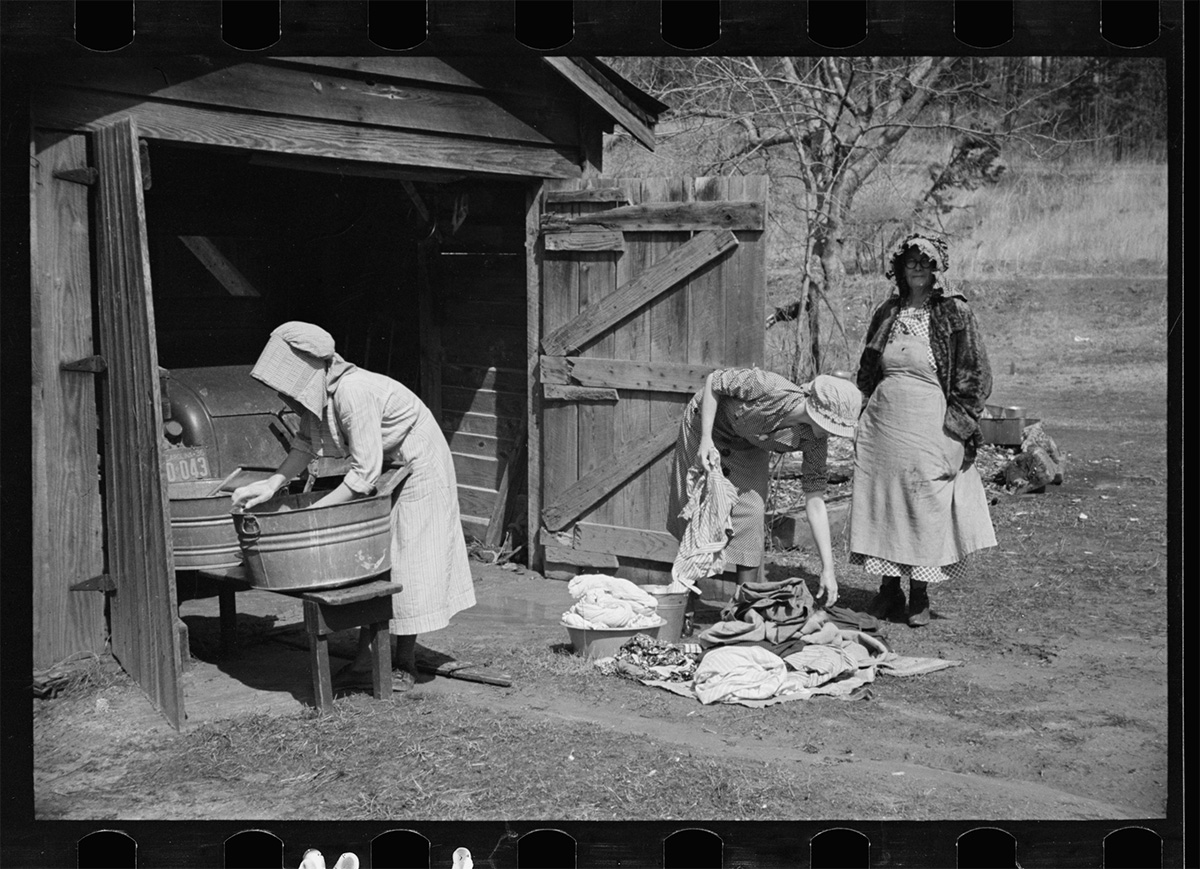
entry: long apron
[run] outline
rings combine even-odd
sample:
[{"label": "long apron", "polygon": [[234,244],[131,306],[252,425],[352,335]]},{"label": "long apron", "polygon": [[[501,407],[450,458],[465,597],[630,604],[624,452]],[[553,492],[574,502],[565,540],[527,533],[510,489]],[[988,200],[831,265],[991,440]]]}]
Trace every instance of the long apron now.
[{"label": "long apron", "polygon": [[867,558],[883,559],[896,565],[944,568],[960,563],[971,553],[996,544],[982,480],[974,464],[962,471],[964,445],[944,431],[946,402],[929,356],[928,341],[897,327],[887,345],[882,358],[884,376],[870,398],[858,424],[849,544],[855,564]]},{"label": "long apron", "polygon": [[458,506],[456,477],[450,451],[444,436],[430,413],[422,406],[412,429],[393,454],[412,466],[412,473],[396,493],[391,514],[392,540],[392,580],[403,585],[403,590],[393,596],[392,633],[399,635],[417,634],[445,628],[453,614],[473,606],[476,602]]}]

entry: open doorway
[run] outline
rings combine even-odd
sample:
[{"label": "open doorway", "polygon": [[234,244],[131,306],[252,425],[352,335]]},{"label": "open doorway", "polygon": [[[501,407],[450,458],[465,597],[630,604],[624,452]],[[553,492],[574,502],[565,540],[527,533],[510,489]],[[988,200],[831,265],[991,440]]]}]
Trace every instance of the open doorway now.
[{"label": "open doorway", "polygon": [[[171,372],[227,367],[231,389],[255,387],[247,375],[271,330],[287,320],[306,320],[329,330],[346,360],[403,382],[427,404],[442,427],[454,455],[464,530],[482,539],[494,516],[508,462],[518,451],[526,405],[527,291],[525,237],[527,182],[396,167],[371,167],[367,177],[340,163],[152,141],[149,145],[149,182],[145,196],[159,365]],[[260,442],[277,451],[250,451],[245,463],[256,465],[282,457],[273,438],[264,430]],[[230,456],[222,464],[230,471],[242,457]]]},{"label": "open doorway", "polygon": [[420,343],[417,252],[427,228],[399,181],[278,168],[248,153],[153,143],[149,186],[145,194],[159,364],[167,369],[253,364],[269,332],[281,322],[297,319],[315,322],[334,334],[340,353],[357,363],[415,386],[420,378]]}]

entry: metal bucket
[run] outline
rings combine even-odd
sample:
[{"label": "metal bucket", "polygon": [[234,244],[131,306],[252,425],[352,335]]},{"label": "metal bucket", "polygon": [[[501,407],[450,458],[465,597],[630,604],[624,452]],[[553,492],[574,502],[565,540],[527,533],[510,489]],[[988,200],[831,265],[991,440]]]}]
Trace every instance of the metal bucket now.
[{"label": "metal bucket", "polygon": [[1026,427],[1041,420],[1024,416],[1025,409],[1021,407],[1003,407],[995,405],[985,405],[986,411],[985,416],[978,421],[983,443],[1009,447],[1018,447],[1022,444],[1023,432]]},{"label": "metal bucket", "polygon": [[644,585],[642,590],[654,596],[657,601],[657,613],[666,623],[658,630],[657,639],[674,644],[679,642],[686,632],[688,603],[691,592],[685,588],[682,592],[671,592],[671,585]]},{"label": "metal bucket", "polygon": [[238,566],[242,563],[241,547],[230,514],[232,505],[230,492],[219,490],[221,480],[204,480],[172,483],[168,486],[170,521],[176,570],[220,569]]},{"label": "metal bucket", "polygon": [[390,570],[392,489],[408,474],[389,470],[390,479],[381,482],[379,495],[329,506],[311,507],[327,492],[314,492],[277,496],[247,512],[233,513],[233,521],[250,583],[254,587],[279,591],[310,590],[340,586],[364,580]]}]

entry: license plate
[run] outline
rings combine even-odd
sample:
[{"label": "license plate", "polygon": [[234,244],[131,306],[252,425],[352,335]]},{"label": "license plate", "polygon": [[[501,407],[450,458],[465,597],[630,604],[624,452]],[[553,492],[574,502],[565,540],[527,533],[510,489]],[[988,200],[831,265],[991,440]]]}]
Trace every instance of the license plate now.
[{"label": "license plate", "polygon": [[163,469],[169,483],[211,479],[212,475],[206,449],[201,447],[169,449],[165,451],[163,457]]}]

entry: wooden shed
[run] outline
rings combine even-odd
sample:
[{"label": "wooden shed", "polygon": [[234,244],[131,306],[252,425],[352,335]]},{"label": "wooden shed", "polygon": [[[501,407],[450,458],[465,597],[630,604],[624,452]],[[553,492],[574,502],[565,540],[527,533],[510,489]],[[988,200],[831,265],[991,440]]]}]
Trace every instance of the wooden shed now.
[{"label": "wooden shed", "polygon": [[531,565],[550,570],[601,569],[641,579],[669,569],[675,542],[665,533],[666,459],[684,402],[714,366],[762,362],[766,180],[755,177],[621,181],[601,175],[602,135],[618,125],[650,148],[663,106],[592,58],[516,57],[105,58],[62,61],[35,71],[30,101],[34,508],[34,657],[37,668],[105,643],[175,725],[183,719],[173,555],[164,460],[171,442],[164,431],[163,376],[174,370],[252,365],[271,328],[288,319],[308,319],[332,331],[345,358],[408,383],[436,414],[454,453],[465,533],[493,539],[524,519]]}]

